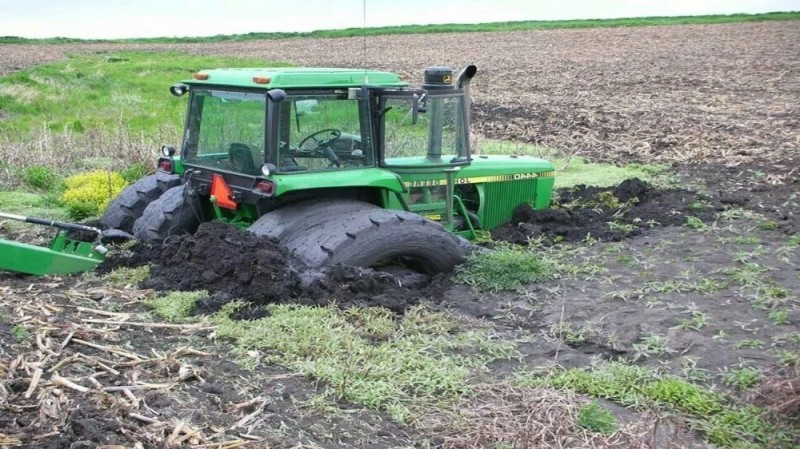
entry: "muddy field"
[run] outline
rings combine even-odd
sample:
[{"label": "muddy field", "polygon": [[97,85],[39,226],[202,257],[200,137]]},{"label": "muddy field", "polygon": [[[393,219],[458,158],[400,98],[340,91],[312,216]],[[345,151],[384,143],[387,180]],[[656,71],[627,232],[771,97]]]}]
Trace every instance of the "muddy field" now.
[{"label": "muddy field", "polygon": [[[59,448],[107,445],[151,447],[327,447],[399,448],[404,447],[493,447],[498,442],[530,437],[537,425],[550,425],[552,436],[538,441],[546,448],[578,442],[578,447],[705,447],[689,422],[666,413],[645,414],[605,402],[626,426],[610,436],[577,433],[569,424],[586,397],[513,386],[514,374],[558,366],[566,369],[616,361],[651,367],[713,386],[743,404],[757,404],[772,412],[771,422],[796,426],[800,413],[795,355],[798,351],[800,249],[774,223],[753,213],[683,189],[658,189],[633,178],[609,189],[580,187],[558,191],[558,209],[535,213],[521,206],[515,217],[517,223],[497,230],[493,245],[541,239],[540,255],[562,270],[557,280],[527,286],[524,292],[478,292],[447,277],[427,278],[414,285],[391,273],[344,267],[313,273],[304,272],[276,241],[216,223],[203,224],[195,236],[183,236],[157,248],[140,244],[116,251],[94,276],[35,278],[1,273],[0,365],[4,371],[0,403],[9,414],[0,414],[0,436],[13,446]],[[455,411],[439,411],[410,424],[399,424],[382,412],[331,395],[329,386],[268,363],[251,372],[231,360],[228,340],[214,338],[216,325],[205,318],[236,298],[247,298],[247,304],[232,317],[238,321],[269,317],[268,304],[332,305],[340,309],[386,307],[400,320],[416,304],[457,317],[467,329],[490,327],[496,340],[514,343],[516,356],[500,358],[484,368],[462,413],[469,424],[440,422]],[[167,290],[201,290],[210,292],[188,312],[196,317],[180,324],[154,319],[147,301]],[[114,270],[151,264],[150,275],[141,283],[116,280]],[[730,375],[744,369],[759,373],[759,381],[745,386],[730,382]],[[497,416],[521,414],[529,421],[498,425]]]},{"label": "muddy field", "polygon": [[[408,284],[394,274],[344,268],[306,278],[287,262],[279,246],[245,235],[226,240],[214,226],[205,229],[204,245],[186,237],[165,250],[131,249],[112,260],[118,267],[153,262],[152,276],[142,284],[121,285],[101,276],[33,278],[0,273],[0,408],[0,445],[63,448],[119,444],[123,447],[263,447],[306,448],[497,447],[498,442],[537,441],[539,447],[706,447],[689,422],[665,410],[634,411],[603,401],[627,426],[607,438],[567,429],[584,397],[510,387],[515,374],[550,367],[586,367],[613,360],[664,370],[729,394],[735,403],[764,405],[769,422],[798,426],[800,357],[800,245],[791,237],[800,231],[800,170],[796,153],[800,144],[800,26],[796,21],[729,25],[371,37],[368,41],[368,64],[416,78],[424,65],[478,63],[474,118],[477,136],[538,143],[613,163],[652,161],[671,163],[688,189],[656,189],[633,179],[609,189],[582,187],[557,192],[557,211],[517,210],[513,223],[494,232],[494,240],[519,245],[545,236],[537,250],[560,270],[558,280],[527,286],[522,292],[478,292],[447,277]],[[204,318],[234,296],[254,299],[236,319],[264,318],[268,302],[388,307],[400,322],[410,303],[455,315],[468,326],[490,327],[496,340],[514,343],[516,355],[495,360],[474,378],[475,390],[460,414],[400,424],[385,413],[326,393],[325,384],[268,363],[251,372],[235,362],[229,342],[215,338],[215,326]],[[361,39],[334,39],[156,46],[135,45],[124,48],[173,49],[195,53],[256,56],[308,65],[363,66]],[[164,323],[144,304],[161,290],[178,287],[188,290],[207,289],[211,295],[196,307],[197,324]],[[61,57],[72,52],[110,51],[122,46],[70,45],[66,46],[0,46],[0,74]],[[248,260],[262,276],[221,266],[222,255],[234,262]],[[732,373],[759,372],[755,383],[732,382]],[[538,428],[550,428],[553,434],[539,441]],[[548,408],[531,405],[545,396]]]}]

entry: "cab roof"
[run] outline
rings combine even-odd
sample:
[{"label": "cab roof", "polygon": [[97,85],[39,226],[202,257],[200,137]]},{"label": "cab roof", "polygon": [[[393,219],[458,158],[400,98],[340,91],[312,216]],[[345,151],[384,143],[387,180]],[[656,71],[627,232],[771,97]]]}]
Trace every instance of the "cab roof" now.
[{"label": "cab roof", "polygon": [[359,87],[366,84],[390,87],[406,87],[409,83],[402,81],[398,75],[389,72],[375,71],[367,71],[360,69],[321,68],[225,68],[221,69],[203,70],[195,73],[194,78],[183,82],[193,85],[217,85],[269,89],[279,88],[284,89],[313,88]]}]

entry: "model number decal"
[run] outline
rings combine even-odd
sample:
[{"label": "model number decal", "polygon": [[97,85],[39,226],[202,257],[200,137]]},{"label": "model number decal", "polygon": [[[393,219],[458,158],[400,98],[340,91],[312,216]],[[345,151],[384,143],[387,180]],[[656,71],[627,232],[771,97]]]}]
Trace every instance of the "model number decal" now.
[{"label": "model number decal", "polygon": [[[506,175],[500,175],[480,177],[458,178],[454,179],[454,184],[469,184],[493,182],[499,182],[534,179],[544,177],[552,177],[554,172],[542,172],[540,173],[522,173]],[[446,178],[429,180],[410,181],[403,183],[407,187],[430,187],[443,186],[447,184]]]}]

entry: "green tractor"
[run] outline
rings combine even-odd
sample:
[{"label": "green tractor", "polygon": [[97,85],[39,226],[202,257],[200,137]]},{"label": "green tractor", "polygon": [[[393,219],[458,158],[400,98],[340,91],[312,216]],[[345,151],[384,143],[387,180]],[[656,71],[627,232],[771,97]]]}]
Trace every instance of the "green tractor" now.
[{"label": "green tractor", "polygon": [[477,230],[490,230],[510,220],[514,208],[525,202],[539,209],[548,207],[553,184],[553,163],[532,157],[475,155],[470,152],[470,82],[478,69],[471,65],[455,75],[452,69],[437,66],[425,69],[421,88],[412,88],[394,73],[349,69],[285,68],[203,70],[169,89],[174,96],[189,95],[182,148],[163,146],[157,173],[133,183],[111,202],[100,222],[106,227],[130,232],[139,240],[156,243],[182,233],[193,233],[203,221],[220,220],[261,235],[277,238],[297,257],[312,268],[340,263],[369,267],[395,263],[423,272],[449,271],[465,257],[466,240],[474,238]]}]

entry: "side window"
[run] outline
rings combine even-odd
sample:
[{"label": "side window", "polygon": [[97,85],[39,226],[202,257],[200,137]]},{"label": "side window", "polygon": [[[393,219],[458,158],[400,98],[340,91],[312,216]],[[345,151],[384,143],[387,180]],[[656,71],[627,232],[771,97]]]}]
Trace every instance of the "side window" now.
[{"label": "side window", "polygon": [[452,96],[431,96],[419,108],[414,122],[414,103],[411,97],[386,98],[383,110],[384,124],[384,160],[387,165],[412,165],[424,163],[450,163],[458,158],[467,158],[466,149],[461,142],[464,138],[462,129],[464,121],[463,98],[460,94]]},{"label": "side window", "polygon": [[384,107],[385,133],[385,156],[387,160],[391,159],[413,157],[425,157],[427,150],[427,139],[429,123],[427,114],[418,114],[417,122],[413,124],[412,113],[412,99],[387,99]]}]

